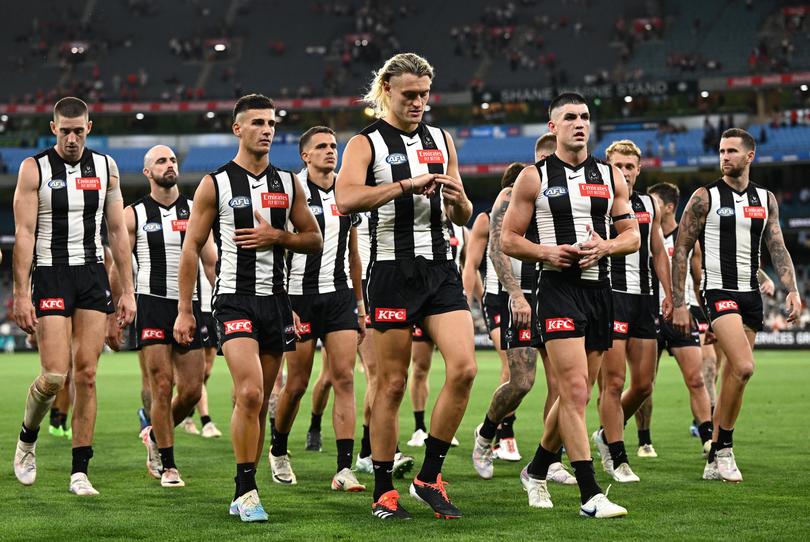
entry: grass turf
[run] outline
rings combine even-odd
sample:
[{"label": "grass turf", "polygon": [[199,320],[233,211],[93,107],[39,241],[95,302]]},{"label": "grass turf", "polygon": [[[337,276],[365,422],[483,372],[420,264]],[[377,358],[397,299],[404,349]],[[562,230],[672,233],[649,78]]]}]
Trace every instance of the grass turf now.
[{"label": "grass turf", "polygon": [[[416,540],[428,536],[451,540],[477,540],[507,536],[513,540],[540,539],[773,539],[798,540],[807,538],[806,521],[810,506],[806,464],[808,383],[810,366],[806,352],[757,352],[758,370],[749,386],[735,437],[737,459],[746,481],[738,485],[700,481],[703,466],[698,439],[688,436],[690,415],[686,390],[673,358],[663,357],[656,389],[652,433],[659,459],[635,458],[635,425],[630,421],[626,437],[631,463],[643,482],[630,485],[614,484],[609,496],[630,510],[627,518],[598,522],[578,516],[578,488],[551,485],[555,508],[549,512],[529,508],[517,476],[524,463],[497,463],[494,480],[480,481],[470,463],[472,429],[481,421],[498,378],[498,361],[494,352],[478,352],[479,371],[468,410],[457,435],[462,445],[450,451],[444,469],[450,495],[466,516],[458,521],[441,521],[407,495],[408,480],[395,482],[415,520],[401,523],[381,522],[370,515],[370,493],[335,493],[328,488],[335,468],[335,448],[329,412],[323,417],[324,452],[304,452],[311,398],[307,394],[289,441],[299,485],[286,487],[271,483],[266,457],[262,461],[257,479],[270,523],[246,525],[226,513],[233,491],[234,464],[228,434],[230,411],[230,380],[223,359],[218,357],[208,386],[212,417],[226,436],[210,441],[178,431],[175,456],[188,487],[181,489],[164,489],[145,472],[143,446],[137,437],[140,378],[135,354],[104,354],[98,373],[99,412],[90,477],[101,496],[83,499],[67,493],[71,457],[69,441],[50,436],[44,424],[38,446],[38,481],[33,487],[22,487],[14,478],[11,464],[26,392],[39,367],[35,353],[0,356],[0,459],[6,463],[0,476],[0,540],[91,539],[164,540],[326,540]],[[516,433],[525,461],[530,459],[541,432],[540,415],[545,393],[541,370],[537,385],[517,412]],[[414,424],[407,398],[400,414],[401,446],[421,463],[422,450],[404,447]],[[441,357],[435,354],[429,407],[444,377]],[[593,400],[588,412],[589,428],[598,424]],[[608,481],[597,461],[597,480],[607,489]],[[361,399],[365,380],[357,373],[357,395]],[[359,475],[371,490],[373,477]],[[359,449],[360,422],[354,453]]]}]

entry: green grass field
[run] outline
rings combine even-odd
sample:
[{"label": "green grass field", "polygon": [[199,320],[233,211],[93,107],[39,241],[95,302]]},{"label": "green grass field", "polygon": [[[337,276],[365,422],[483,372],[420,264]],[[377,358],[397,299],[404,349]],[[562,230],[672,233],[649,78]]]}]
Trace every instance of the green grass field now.
[{"label": "green grass field", "polygon": [[[579,517],[577,487],[551,486],[555,507],[551,512],[529,509],[517,476],[523,464],[497,463],[494,480],[480,481],[470,463],[472,432],[482,417],[497,382],[499,367],[494,352],[479,352],[479,372],[467,413],[458,434],[461,446],[451,451],[444,468],[451,496],[466,516],[458,521],[436,521],[429,510],[405,496],[402,501],[415,518],[412,522],[384,523],[370,516],[370,493],[334,493],[329,487],[335,464],[331,422],[324,420],[324,450],[321,454],[303,451],[310,410],[308,395],[289,441],[299,485],[284,487],[271,483],[266,458],[262,462],[258,478],[263,504],[271,516],[268,524],[244,524],[226,513],[233,490],[234,464],[228,436],[230,379],[222,358],[217,359],[209,386],[212,417],[226,436],[214,441],[178,432],[175,455],[187,486],[178,490],[164,489],[145,472],[143,446],[137,437],[140,376],[134,354],[104,354],[99,371],[99,412],[90,477],[101,496],[81,499],[67,492],[71,453],[69,441],[48,435],[44,425],[38,447],[38,480],[34,487],[23,487],[15,480],[11,466],[26,391],[38,369],[36,354],[0,355],[0,465],[0,540],[110,539],[131,540],[423,540],[428,537],[456,540],[484,540],[506,535],[512,540],[545,539],[657,540],[666,539],[764,539],[800,540],[808,538],[807,518],[810,507],[807,462],[808,428],[807,416],[810,357],[807,352],[758,352],[758,369],[749,387],[736,435],[736,456],[746,481],[739,485],[700,481],[703,466],[698,439],[688,436],[690,415],[686,390],[672,358],[662,359],[655,399],[652,433],[659,459],[635,459],[635,426],[629,423],[627,440],[632,463],[643,482],[633,485],[613,485],[610,497],[628,508],[629,516],[618,520],[595,521]],[[517,413],[516,432],[524,458],[530,459],[541,431],[540,414],[544,397],[543,376]],[[403,444],[414,429],[410,405],[406,398],[400,417]],[[443,379],[441,358],[437,353],[431,383],[433,398]],[[598,424],[593,400],[588,413],[589,428]],[[362,397],[364,378],[357,373],[357,397]],[[607,488],[607,478],[597,463],[597,479]],[[423,451],[403,448],[415,455],[419,467]],[[407,480],[397,482],[400,492],[407,495]],[[372,477],[361,475],[371,490]]]}]

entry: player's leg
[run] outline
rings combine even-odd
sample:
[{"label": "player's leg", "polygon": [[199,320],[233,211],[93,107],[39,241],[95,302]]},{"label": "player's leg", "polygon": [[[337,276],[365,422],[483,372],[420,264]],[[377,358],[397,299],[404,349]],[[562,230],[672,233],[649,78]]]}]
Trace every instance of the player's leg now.
[{"label": "player's leg", "polygon": [[70,390],[71,374],[70,369],[67,373],[65,383],[55,397],[50,411],[48,432],[52,435],[59,437],[66,436],[66,432],[70,433],[67,427],[67,420],[71,403],[72,403]]},{"label": "player's leg", "polygon": [[321,427],[322,417],[327,407],[332,384],[329,377],[329,355],[326,348],[321,348],[321,369],[318,377],[312,388],[312,406],[310,424],[307,432],[306,443],[306,450],[320,452],[322,448],[322,442]]},{"label": "player's leg", "polygon": [[[653,410],[653,397],[651,394],[641,405],[635,413],[634,416],[637,428],[638,440],[638,445],[637,456],[641,458],[657,458],[657,453],[653,446],[651,438],[651,421]],[[660,358],[662,352],[660,349],[657,354],[656,369],[656,375],[657,375]]]},{"label": "player's leg", "polygon": [[278,381],[277,377],[280,372],[282,362],[284,355],[281,353],[266,352],[262,351],[259,356],[262,371],[263,387],[262,406],[259,412],[259,437],[257,445],[256,458],[256,465],[258,466],[262,456],[268,417],[270,409],[270,394],[273,393],[275,385]]},{"label": "player's leg", "polygon": [[[151,420],[150,416],[151,408],[151,391],[148,374],[145,363],[142,351],[138,349],[137,353],[141,378],[141,388],[140,392],[142,405],[138,410],[139,423],[141,432],[146,427],[151,425]],[[130,333],[135,333],[135,324],[132,325]]]},{"label": "player's leg", "polygon": [[201,392],[200,400],[197,405],[201,423],[201,435],[205,438],[217,438],[222,436],[221,431],[217,428],[210,415],[207,387],[207,383],[210,377],[216,355],[216,347],[204,346],[202,350],[205,364],[205,371],[203,379],[203,384]]},{"label": "player's leg", "polygon": [[424,330],[418,328],[418,338],[415,332],[412,344],[412,351],[411,372],[409,386],[410,396],[415,422],[415,431],[406,445],[413,447],[422,447],[428,435],[425,420],[425,413],[429,390],[429,373],[431,365],[434,347],[434,343],[423,336]]},{"label": "player's leg", "polygon": [[708,393],[704,383],[702,371],[703,363],[701,348],[694,346],[672,348],[675,359],[679,366],[689,393],[690,401],[690,406],[694,419],[698,421],[698,429],[701,442],[704,448],[704,454],[708,455],[713,429],[711,419],[711,407]]},{"label": "player's leg", "polygon": [[358,454],[355,467],[358,472],[373,474],[373,466],[371,460],[371,447],[370,432],[371,410],[377,383],[377,369],[375,349],[375,334],[371,329],[367,329],[366,336],[357,349],[364,368],[364,373],[366,380],[366,386],[363,399],[363,431],[360,450]]},{"label": "player's leg", "polygon": [[600,371],[601,391],[598,409],[602,429],[593,433],[593,440],[597,447],[604,470],[610,475],[614,476],[614,467],[624,464],[629,463],[624,444],[624,414],[622,402],[622,396],[626,380],[627,356],[629,338],[618,338],[614,335],[612,346],[605,354]]}]

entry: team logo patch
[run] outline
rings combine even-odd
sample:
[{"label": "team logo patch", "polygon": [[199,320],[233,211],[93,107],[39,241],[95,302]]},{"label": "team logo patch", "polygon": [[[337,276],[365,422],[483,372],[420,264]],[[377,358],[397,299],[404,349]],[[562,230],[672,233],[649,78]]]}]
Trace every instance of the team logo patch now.
[{"label": "team logo patch", "polygon": [[247,196],[236,196],[229,201],[229,206],[235,209],[239,209],[244,208],[251,206],[251,198]]},{"label": "team logo patch", "polygon": [[243,319],[241,320],[235,320],[224,322],[224,326],[225,334],[240,333],[252,333],[252,320]]},{"label": "team logo patch", "polygon": [[149,223],[145,223],[142,227],[142,230],[148,233],[154,232],[158,232],[162,230],[162,226],[160,223],[154,222],[147,222]]},{"label": "team logo patch", "polygon": [[146,328],[142,330],[141,336],[141,340],[165,340],[165,333],[163,329],[151,328]]},{"label": "team logo patch", "polygon": [[172,226],[172,230],[176,232],[183,232],[187,231],[188,220],[183,219],[181,220],[172,220],[171,224]]},{"label": "team logo patch", "polygon": [[75,179],[76,189],[81,190],[92,190],[97,191],[101,189],[101,182],[100,178],[96,177],[79,177]]},{"label": "team logo patch", "polygon": [[766,209],[761,206],[744,206],[744,217],[752,219],[766,219]]},{"label": "team logo patch", "polygon": [[399,165],[403,164],[407,162],[407,156],[403,154],[399,153],[394,153],[387,156],[385,160],[389,165]]},{"label": "team logo patch", "polygon": [[579,184],[580,192],[581,196],[586,197],[590,197],[603,198],[607,199],[610,198],[610,190],[607,185],[601,184],[582,183]]},{"label": "team logo patch", "polygon": [[613,321],[613,332],[616,333],[627,334],[629,330],[628,322]]},{"label": "team logo patch", "polygon": [[44,298],[40,300],[39,308],[44,311],[51,310],[64,310],[65,308],[64,298]]},{"label": "team logo patch", "polygon": [[49,187],[54,190],[62,189],[66,187],[67,185],[66,181],[63,179],[52,179],[48,184]]},{"label": "team logo patch", "polygon": [[574,331],[575,331],[575,326],[572,318],[551,318],[545,320],[545,328],[546,332]]},{"label": "team logo patch", "polygon": [[184,208],[180,208],[182,209],[178,209],[177,214],[178,218],[183,219],[187,219],[189,216],[189,210]]},{"label": "team logo patch", "polygon": [[424,335],[422,328],[418,326],[414,326],[412,334],[413,337],[420,338]]},{"label": "team logo patch", "polygon": [[699,333],[705,333],[709,328],[709,327],[708,323],[699,323],[698,325],[698,329]]},{"label": "team logo patch", "polygon": [[323,214],[323,210],[321,206],[313,205],[309,206],[311,213],[312,211],[313,215],[318,216]]},{"label": "team logo patch", "polygon": [[331,206],[331,211],[333,216],[347,216],[339,212],[337,205],[334,203],[332,203]]},{"label": "team logo patch", "polygon": [[727,217],[734,216],[735,214],[735,209],[732,207],[721,207],[717,209],[716,214],[722,217]]},{"label": "team logo patch", "polygon": [[404,322],[407,318],[407,312],[405,308],[376,308],[375,313],[375,321],[380,322]]},{"label": "team logo patch", "polygon": [[298,329],[300,334],[307,334],[311,333],[311,323],[309,322],[301,322]]},{"label": "team logo patch", "polygon": [[718,312],[723,312],[731,310],[738,310],[738,305],[735,301],[731,300],[723,300],[715,302],[715,310]]},{"label": "team logo patch", "polygon": [[418,162],[422,164],[439,163],[444,163],[444,157],[442,151],[437,149],[421,149],[416,151]]},{"label": "team logo patch", "polygon": [[289,208],[289,195],[285,193],[266,192],[261,194],[261,202],[262,208]]},{"label": "team logo patch", "polygon": [[552,198],[567,195],[568,191],[566,187],[558,186],[553,186],[555,187],[550,187],[546,189],[543,193],[547,198]]},{"label": "team logo patch", "polygon": [[449,243],[451,247],[458,247],[460,244],[460,242],[458,238],[456,237],[450,237]]},{"label": "team logo patch", "polygon": [[649,212],[643,211],[639,211],[635,213],[635,215],[638,222],[638,223],[643,224],[647,224],[651,223],[651,216]]},{"label": "team logo patch", "polygon": [[530,341],[532,338],[531,330],[529,329],[518,330],[518,340],[521,341]]},{"label": "team logo patch", "polygon": [[668,247],[667,249],[668,255],[671,259],[674,253],[674,247]]},{"label": "team logo patch", "polygon": [[501,322],[501,318],[500,314],[496,314],[493,319],[494,323],[498,326]]}]

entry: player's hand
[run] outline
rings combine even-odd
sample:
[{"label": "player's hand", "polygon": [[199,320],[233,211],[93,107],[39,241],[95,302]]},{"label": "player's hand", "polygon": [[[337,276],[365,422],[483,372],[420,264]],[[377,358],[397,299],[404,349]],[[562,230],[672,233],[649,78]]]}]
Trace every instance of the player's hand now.
[{"label": "player's hand", "polygon": [[235,230],[233,239],[238,247],[246,249],[267,249],[279,243],[283,230],[275,228],[267,222],[258,210],[254,212],[258,224],[255,228],[242,228]]},{"label": "player's hand", "polygon": [[406,194],[410,193],[424,196],[431,197],[437,188],[436,178],[436,174],[431,173],[427,173],[408,179],[401,181]]},{"label": "player's hand", "polygon": [[672,315],[673,307],[672,296],[665,296],[661,304],[661,312],[663,319],[669,321]]},{"label": "player's hand", "polygon": [[175,321],[173,329],[173,335],[176,342],[182,345],[190,345],[194,337],[196,329],[196,320],[192,312],[178,311],[178,315]]},{"label": "player's hand", "polygon": [[512,315],[519,330],[520,329],[527,329],[531,324],[531,309],[530,305],[523,295],[514,299],[510,297],[510,307]]},{"label": "player's hand", "polygon": [[692,329],[692,319],[687,305],[682,305],[674,308],[672,311],[672,325],[679,334],[686,336],[690,334]]},{"label": "player's hand", "polygon": [[463,185],[461,181],[453,177],[442,174],[437,174],[435,177],[436,184],[441,187],[443,199],[449,204],[454,206],[467,203],[468,199],[465,193]]},{"label": "player's hand", "polygon": [[705,333],[704,338],[704,345],[711,345],[717,343],[717,339],[715,334],[714,333],[711,329],[707,329]]},{"label": "player's hand", "polygon": [[361,345],[365,338],[367,333],[366,324],[366,315],[362,313],[358,313],[358,321],[359,327],[357,345]]},{"label": "player's hand", "polygon": [[761,282],[759,286],[759,289],[762,294],[772,297],[775,293],[775,286],[774,282],[769,278],[767,278]]},{"label": "player's hand", "polygon": [[802,303],[798,293],[794,291],[793,292],[789,292],[786,298],[785,308],[785,312],[788,313],[787,319],[788,323],[795,323],[799,318],[802,308]]},{"label": "player's hand", "polygon": [[36,312],[31,299],[30,295],[26,296],[15,296],[13,302],[13,317],[16,324],[27,334],[34,334],[38,323]]},{"label": "player's hand", "polygon": [[545,251],[543,255],[542,260],[557,268],[567,268],[575,264],[580,259],[582,252],[575,246],[568,244],[562,245],[543,245]]},{"label": "player's hand", "polygon": [[609,254],[610,243],[604,239],[588,225],[585,226],[590,235],[590,239],[582,243],[580,247],[582,257],[579,261],[580,268],[585,269],[589,268],[598,263],[601,259]]},{"label": "player's hand", "polygon": [[105,341],[109,348],[116,352],[120,351],[122,340],[123,331],[121,327],[118,326],[116,317],[113,313],[107,316],[106,322]]},{"label": "player's hand", "polygon": [[116,313],[116,318],[118,326],[122,329],[132,323],[136,314],[136,304],[133,292],[128,294],[123,294],[119,297],[117,310]]},{"label": "player's hand", "polygon": [[301,337],[302,329],[301,320],[296,311],[292,311],[294,333],[296,337],[296,339],[300,341]]}]

